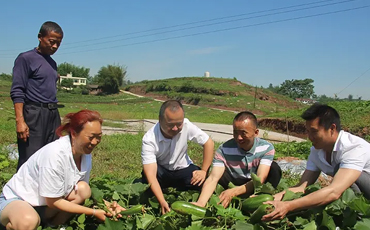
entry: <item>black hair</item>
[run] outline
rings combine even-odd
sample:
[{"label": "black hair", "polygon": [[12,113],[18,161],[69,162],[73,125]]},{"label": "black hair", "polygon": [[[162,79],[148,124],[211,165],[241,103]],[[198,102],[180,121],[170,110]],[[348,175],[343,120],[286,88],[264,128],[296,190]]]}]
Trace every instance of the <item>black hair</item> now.
[{"label": "black hair", "polygon": [[165,111],[168,108],[173,112],[177,111],[178,109],[182,109],[183,112],[183,106],[181,102],[177,100],[167,100],[169,101],[165,101],[161,106],[159,114],[159,118],[160,120],[163,119]]},{"label": "black hair", "polygon": [[252,121],[256,128],[257,128],[257,119],[255,115],[251,112],[247,111],[243,111],[239,113],[234,117],[234,118],[233,122],[238,121],[242,121],[248,119]]},{"label": "black hair", "polygon": [[48,22],[43,23],[39,31],[39,34],[43,37],[47,36],[50,32],[54,32],[63,36],[63,31],[61,27],[56,23],[51,21],[46,21]]},{"label": "black hair", "polygon": [[301,116],[304,120],[309,121],[314,119],[319,118],[319,125],[324,127],[327,131],[333,123],[336,125],[336,130],[339,132],[341,130],[340,117],[337,111],[333,108],[325,104],[315,103],[315,104],[308,108]]}]

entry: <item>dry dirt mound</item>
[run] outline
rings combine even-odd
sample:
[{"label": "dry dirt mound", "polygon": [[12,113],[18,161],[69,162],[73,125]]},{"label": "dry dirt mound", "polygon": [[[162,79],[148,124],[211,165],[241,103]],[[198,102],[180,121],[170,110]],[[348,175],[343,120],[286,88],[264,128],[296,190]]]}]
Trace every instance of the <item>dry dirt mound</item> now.
[{"label": "dry dirt mound", "polygon": [[261,119],[258,123],[260,127],[264,127],[281,133],[288,133],[289,131],[289,135],[290,135],[302,138],[307,138],[307,136],[305,126],[303,122],[302,123],[298,122],[291,121],[287,121],[283,119],[278,119],[264,118],[266,119]]}]

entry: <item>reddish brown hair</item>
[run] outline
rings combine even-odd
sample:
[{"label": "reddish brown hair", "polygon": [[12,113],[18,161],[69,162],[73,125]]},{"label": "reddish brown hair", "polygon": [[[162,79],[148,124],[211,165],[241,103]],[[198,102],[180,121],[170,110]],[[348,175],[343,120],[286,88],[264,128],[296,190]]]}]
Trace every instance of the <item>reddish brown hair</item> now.
[{"label": "reddish brown hair", "polygon": [[56,134],[59,136],[63,136],[63,133],[69,133],[67,134],[76,133],[80,133],[82,130],[85,123],[95,121],[99,121],[101,125],[103,121],[100,115],[97,111],[85,110],[81,110],[81,111],[74,113],[70,113],[65,116],[63,120],[63,124],[56,130]]}]

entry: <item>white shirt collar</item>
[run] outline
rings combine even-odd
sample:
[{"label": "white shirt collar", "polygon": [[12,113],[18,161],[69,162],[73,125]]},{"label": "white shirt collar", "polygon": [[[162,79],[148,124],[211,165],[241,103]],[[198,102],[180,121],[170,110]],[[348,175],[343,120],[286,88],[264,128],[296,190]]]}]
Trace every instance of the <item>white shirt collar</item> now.
[{"label": "white shirt collar", "polygon": [[342,135],[344,131],[342,129],[339,133],[334,146],[333,149],[332,153],[333,152],[337,152],[339,150],[341,142],[340,141]]}]

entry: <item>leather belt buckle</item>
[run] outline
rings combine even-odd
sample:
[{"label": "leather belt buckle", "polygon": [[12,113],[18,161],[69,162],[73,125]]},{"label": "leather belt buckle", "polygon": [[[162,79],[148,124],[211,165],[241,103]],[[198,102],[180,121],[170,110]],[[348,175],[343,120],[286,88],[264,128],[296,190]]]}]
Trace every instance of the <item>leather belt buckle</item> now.
[{"label": "leather belt buckle", "polygon": [[53,109],[57,109],[57,104],[53,103],[48,103],[50,104],[46,104],[48,105],[48,109],[53,110]]}]

